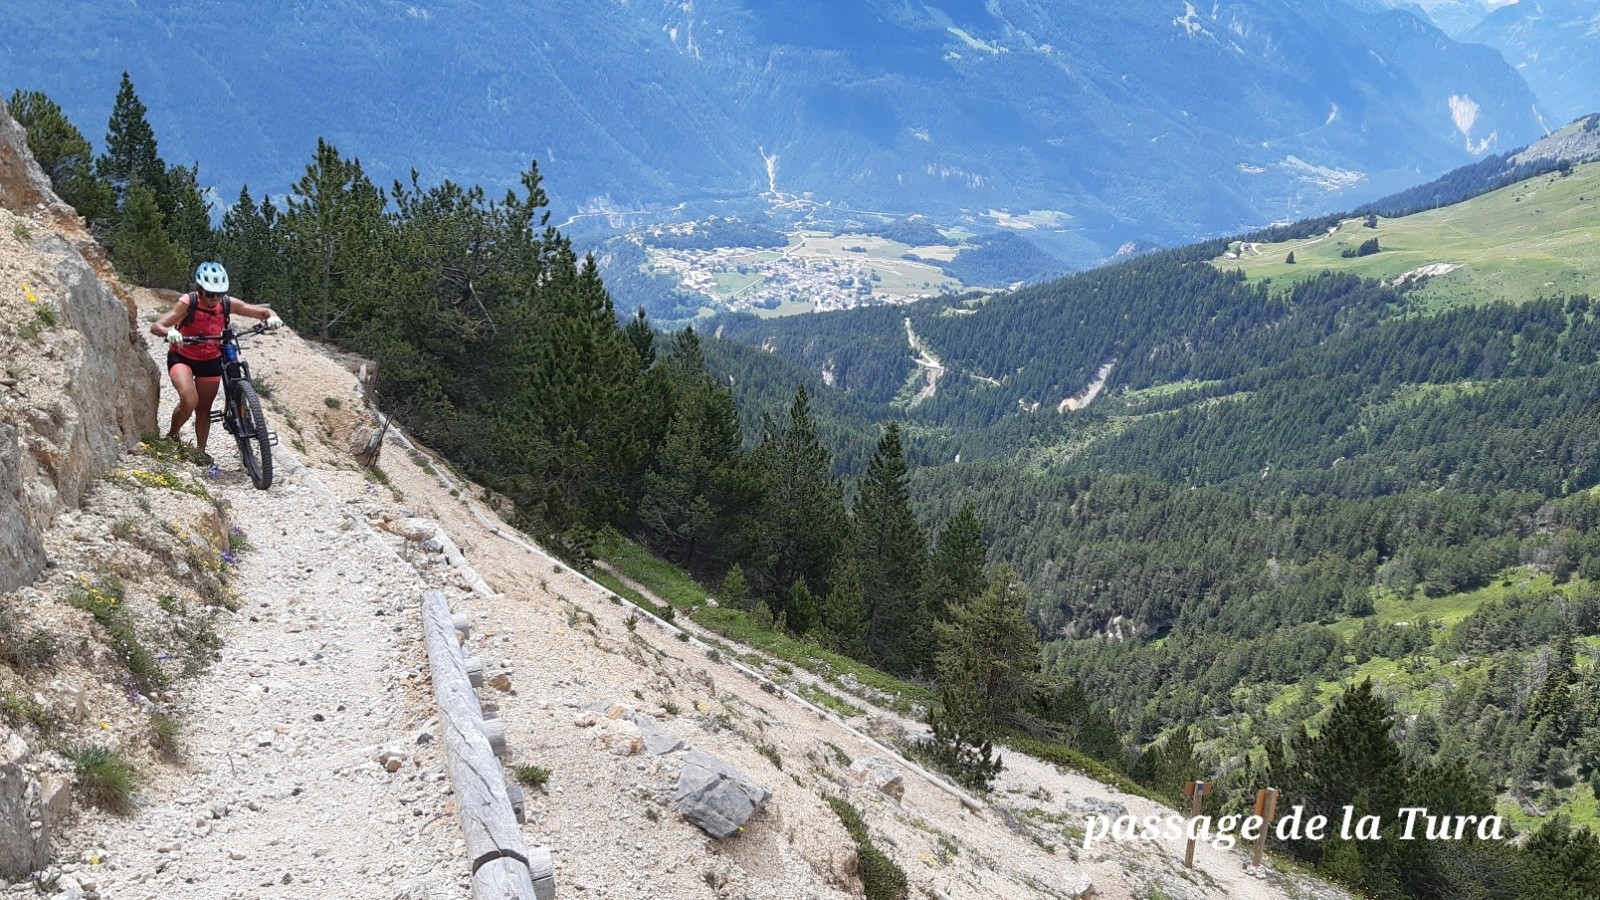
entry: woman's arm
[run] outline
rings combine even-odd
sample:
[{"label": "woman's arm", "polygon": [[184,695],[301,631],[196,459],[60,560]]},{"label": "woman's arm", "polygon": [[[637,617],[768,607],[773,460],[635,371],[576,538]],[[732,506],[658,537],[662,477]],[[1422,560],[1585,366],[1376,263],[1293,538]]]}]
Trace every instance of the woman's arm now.
[{"label": "woman's arm", "polygon": [[236,298],[232,298],[230,312],[234,314],[264,320],[274,315],[273,311],[267,306],[249,303]]},{"label": "woman's arm", "polygon": [[264,320],[271,330],[282,326],[282,321],[273,310],[266,306],[248,303],[237,298],[232,298],[231,305],[231,312],[241,315]]},{"label": "woman's arm", "polygon": [[152,334],[164,337],[172,327],[178,324],[187,313],[188,307],[187,302],[181,299],[176,301],[173,308],[164,314],[155,322],[151,325],[149,330]]}]

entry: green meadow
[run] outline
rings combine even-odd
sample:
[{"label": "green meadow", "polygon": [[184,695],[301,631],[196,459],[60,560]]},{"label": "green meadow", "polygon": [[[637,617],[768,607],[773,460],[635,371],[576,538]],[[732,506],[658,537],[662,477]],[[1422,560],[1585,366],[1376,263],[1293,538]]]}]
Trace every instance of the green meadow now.
[{"label": "green meadow", "polygon": [[[1519,301],[1577,293],[1600,295],[1600,162],[1574,167],[1568,175],[1553,173],[1503,188],[1456,205],[1393,219],[1378,217],[1376,229],[1367,227],[1361,218],[1345,219],[1332,234],[1278,243],[1232,245],[1234,257],[1214,260],[1219,268],[1242,270],[1250,280],[1271,279],[1274,285],[1290,285],[1327,269],[1390,281],[1428,266],[1456,266],[1452,271],[1431,277],[1411,297],[1426,309],[1503,300]],[[1380,251],[1364,257],[1343,256],[1373,237],[1378,239]],[[1292,251],[1295,263],[1285,262]]]}]

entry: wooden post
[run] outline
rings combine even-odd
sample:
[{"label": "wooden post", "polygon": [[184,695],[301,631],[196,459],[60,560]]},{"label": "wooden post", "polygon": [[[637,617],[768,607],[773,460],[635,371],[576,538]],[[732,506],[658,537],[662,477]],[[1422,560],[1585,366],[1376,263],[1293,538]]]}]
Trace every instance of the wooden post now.
[{"label": "wooden post", "polygon": [[519,786],[514,784],[507,784],[507,791],[516,819],[519,824],[525,824],[525,808],[523,792]]},{"label": "wooden post", "polygon": [[[1200,815],[1202,810],[1203,798],[1211,792],[1211,785],[1203,781],[1193,781],[1186,784],[1184,791],[1186,795],[1192,798],[1191,819]],[[1193,868],[1193,861],[1196,843],[1196,838],[1190,837],[1187,842],[1186,854],[1184,864],[1186,868]]]},{"label": "wooden post", "polygon": [[496,757],[504,757],[507,751],[505,722],[495,713],[483,714],[483,733],[487,740],[491,749]]},{"label": "wooden post", "polygon": [[1275,816],[1278,790],[1274,788],[1267,788],[1257,791],[1254,813],[1262,818],[1263,823],[1254,845],[1253,858],[1253,866],[1258,868],[1262,865],[1267,832]]},{"label": "wooden post", "polygon": [[529,854],[528,863],[529,874],[534,887],[536,900],[554,900],[555,886],[553,863],[549,847],[533,847]]},{"label": "wooden post", "polygon": [[[470,685],[448,605],[442,593],[430,589],[422,594],[422,623],[439,715],[447,768],[453,786],[473,882],[474,900],[550,900],[554,894],[553,867],[546,847],[530,852],[523,842],[499,762],[491,748],[477,698]],[[542,889],[535,886],[536,879],[543,882]]]}]

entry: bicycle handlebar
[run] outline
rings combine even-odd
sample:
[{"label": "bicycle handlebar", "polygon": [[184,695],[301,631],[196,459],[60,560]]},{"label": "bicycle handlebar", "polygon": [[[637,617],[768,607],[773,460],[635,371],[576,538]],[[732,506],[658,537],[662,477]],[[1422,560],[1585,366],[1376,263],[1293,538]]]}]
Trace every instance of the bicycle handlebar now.
[{"label": "bicycle handlebar", "polygon": [[[185,336],[183,343],[187,345],[208,342],[218,342],[224,339],[224,334],[217,335]],[[263,323],[246,330],[233,332],[234,338],[261,334],[267,331],[267,326]]]}]

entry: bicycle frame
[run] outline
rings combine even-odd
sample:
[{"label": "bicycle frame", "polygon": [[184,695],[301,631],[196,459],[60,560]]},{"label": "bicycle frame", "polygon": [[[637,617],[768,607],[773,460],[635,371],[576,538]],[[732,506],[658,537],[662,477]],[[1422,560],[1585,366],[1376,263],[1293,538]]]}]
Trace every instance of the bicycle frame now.
[{"label": "bicycle frame", "polygon": [[[256,437],[253,425],[246,427],[241,425],[233,399],[235,395],[235,385],[241,381],[251,381],[249,365],[241,356],[238,341],[238,334],[229,326],[216,339],[221,345],[223,375],[219,393],[223,400],[222,409],[210,411],[210,420],[222,422],[228,433],[237,437]],[[278,443],[276,434],[269,432],[269,443],[274,446]],[[258,326],[244,333],[249,334],[262,332]]]},{"label": "bicycle frame", "polygon": [[187,338],[188,343],[215,341],[220,344],[222,409],[209,411],[209,420],[222,423],[224,428],[239,444],[241,460],[257,489],[266,490],[272,483],[272,465],[270,448],[278,444],[278,436],[267,427],[252,380],[248,363],[243,360],[238,343],[239,336],[260,334],[267,330],[263,324],[242,332],[235,332],[231,326],[225,327],[220,335]]}]

